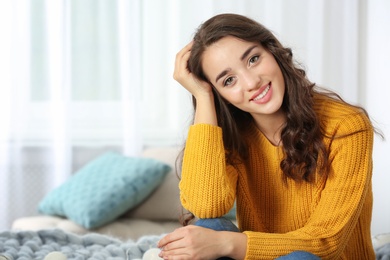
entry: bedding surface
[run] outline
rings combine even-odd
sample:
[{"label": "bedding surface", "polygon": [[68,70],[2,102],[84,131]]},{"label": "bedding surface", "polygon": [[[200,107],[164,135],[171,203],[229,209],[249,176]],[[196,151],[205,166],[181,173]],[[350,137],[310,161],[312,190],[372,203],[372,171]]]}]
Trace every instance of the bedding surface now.
[{"label": "bedding surface", "polygon": [[376,255],[376,259],[379,260],[390,260],[390,243],[387,243],[375,249]]},{"label": "bedding surface", "polygon": [[71,233],[67,233],[58,229],[51,230],[31,231],[8,231],[0,233],[0,255],[10,260],[18,259],[23,260],[37,259],[41,260],[51,252],[61,252],[66,255],[68,259],[84,260],[85,259],[107,260],[122,259],[142,259],[143,254],[150,248],[155,248],[158,241],[163,235],[157,236],[152,235],[148,236],[144,236],[135,241],[132,240],[122,241],[115,238],[95,233],[83,235],[78,235]]},{"label": "bedding surface", "polygon": [[[28,260],[35,259],[43,260],[50,252],[61,252],[66,255],[67,259],[84,260],[84,259],[105,260],[142,259],[145,252],[151,248],[157,248],[157,242],[161,239],[163,235],[151,235],[143,236],[136,241],[130,240],[124,241],[105,235],[94,233],[80,235],[69,233],[59,229],[48,229],[50,230],[32,231],[6,231],[0,233],[0,259],[4,258],[8,260]],[[376,257],[377,260],[390,260],[390,243],[384,243],[375,247]]]}]

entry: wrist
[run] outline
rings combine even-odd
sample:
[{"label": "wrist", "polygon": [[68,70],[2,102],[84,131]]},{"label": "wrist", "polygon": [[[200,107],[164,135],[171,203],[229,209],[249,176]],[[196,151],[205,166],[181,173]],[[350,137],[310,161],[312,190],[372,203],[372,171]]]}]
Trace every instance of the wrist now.
[{"label": "wrist", "polygon": [[244,233],[238,232],[222,231],[218,233],[221,235],[221,240],[223,244],[222,252],[223,256],[232,257],[230,258],[237,259],[244,259],[246,255],[247,243],[247,237]]},{"label": "wrist", "polygon": [[194,98],[196,99],[197,103],[202,102],[210,102],[214,103],[214,95],[212,91],[201,90],[193,94]]},{"label": "wrist", "polygon": [[214,98],[212,94],[213,93],[209,94],[204,94],[198,95],[195,97],[196,101],[196,108],[195,113],[194,124],[199,123],[205,123],[213,125],[218,125],[217,120],[216,112],[214,102]]}]

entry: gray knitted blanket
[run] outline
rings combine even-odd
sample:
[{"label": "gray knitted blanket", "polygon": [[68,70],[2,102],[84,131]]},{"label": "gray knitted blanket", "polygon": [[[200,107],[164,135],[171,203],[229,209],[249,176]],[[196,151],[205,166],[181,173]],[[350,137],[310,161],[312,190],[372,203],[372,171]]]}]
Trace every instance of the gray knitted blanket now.
[{"label": "gray knitted blanket", "polygon": [[[56,230],[26,231],[12,232],[8,231],[0,233],[0,260],[2,256],[9,260],[29,260],[33,259],[42,260],[45,256],[54,251],[61,252],[66,255],[68,260],[72,259],[79,260],[91,259],[98,260],[121,260],[142,259],[143,254],[149,249],[157,247],[157,242],[163,236],[145,236],[136,241],[129,240],[123,241],[111,237],[98,234],[76,235],[71,233],[67,233],[61,230],[55,229]],[[375,248],[377,260],[390,260],[390,243]]]},{"label": "gray knitted blanket", "polygon": [[25,260],[37,259],[42,260],[45,256],[54,251],[61,252],[66,255],[68,259],[82,260],[86,259],[103,260],[119,260],[142,259],[143,254],[149,249],[156,247],[157,241],[163,236],[145,236],[135,241],[130,240],[126,241],[122,241],[108,236],[97,234],[75,235],[77,234],[67,233],[61,230],[56,229],[52,230],[30,231],[20,231],[16,232],[10,231],[0,232],[0,256],[6,259],[12,260],[16,259]]},{"label": "gray knitted blanket", "polygon": [[390,260],[390,243],[388,243],[376,248],[375,247],[376,259],[379,260]]}]

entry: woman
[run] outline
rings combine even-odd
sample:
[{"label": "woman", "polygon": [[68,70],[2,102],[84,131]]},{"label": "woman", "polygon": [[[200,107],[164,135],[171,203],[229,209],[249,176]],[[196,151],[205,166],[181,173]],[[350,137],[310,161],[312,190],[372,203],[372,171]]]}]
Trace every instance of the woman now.
[{"label": "woman", "polygon": [[[373,127],[364,109],[348,104],[335,94],[320,89],[307,79],[305,72],[294,63],[291,50],[282,46],[272,33],[260,24],[243,16],[232,14],[222,14],[211,18],[200,26],[192,41],[176,55],[174,78],[192,94],[195,111],[193,123],[189,130],[183,157],[180,187],[182,206],[203,221],[198,225],[189,225],[178,229],[159,240],[160,256],[165,259],[216,259],[222,257],[237,259],[274,259],[282,256],[286,259],[375,259],[370,236],[370,227],[372,207],[372,190],[371,181],[372,169]],[[235,201],[237,205],[237,221],[240,232],[235,232],[229,227],[217,232],[214,227],[217,223],[227,224],[219,218],[231,209]]]}]

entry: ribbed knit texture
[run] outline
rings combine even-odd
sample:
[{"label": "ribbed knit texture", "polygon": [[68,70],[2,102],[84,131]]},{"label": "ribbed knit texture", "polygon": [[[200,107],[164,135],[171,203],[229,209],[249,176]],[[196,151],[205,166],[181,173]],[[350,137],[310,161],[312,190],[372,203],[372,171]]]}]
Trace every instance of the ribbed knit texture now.
[{"label": "ribbed knit texture", "polygon": [[297,182],[290,179],[284,184],[279,164],[283,156],[283,148],[273,146],[260,131],[254,128],[250,135],[250,160],[247,168],[240,164],[237,168],[226,166],[221,128],[204,124],[190,126],[183,162],[182,177],[180,184],[182,206],[201,218],[219,217],[228,212],[237,197],[237,215],[239,227],[248,237],[246,259],[273,259],[297,250],[303,250],[311,252],[323,259],[375,259],[371,238],[370,229],[372,209],[372,161],[373,129],[367,117],[358,110],[320,96],[315,99],[315,109],[321,120],[323,126],[329,136],[345,136],[332,140],[326,137],[325,144],[330,150],[331,171],[327,179],[317,174],[315,183]]}]

